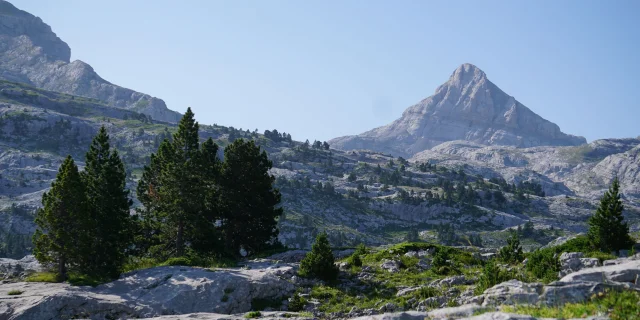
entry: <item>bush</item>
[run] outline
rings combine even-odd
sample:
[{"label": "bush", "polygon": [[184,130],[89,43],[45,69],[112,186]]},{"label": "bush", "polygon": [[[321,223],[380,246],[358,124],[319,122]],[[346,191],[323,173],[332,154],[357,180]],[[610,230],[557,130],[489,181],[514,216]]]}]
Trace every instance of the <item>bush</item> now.
[{"label": "bush", "polygon": [[291,299],[289,303],[288,310],[295,312],[298,312],[303,310],[307,302],[306,300],[297,293],[291,298]]},{"label": "bush", "polygon": [[7,295],[13,296],[14,295],[20,295],[25,292],[24,291],[18,290],[12,290],[8,292]]},{"label": "bush", "polygon": [[363,265],[362,260],[359,254],[355,253],[354,252],[349,258],[347,262],[351,265],[358,267],[360,267]]},{"label": "bush", "polygon": [[312,250],[305,257],[300,264],[299,274],[304,277],[314,277],[327,282],[332,282],[336,280],[338,275],[338,269],[335,265],[335,259],[331,250],[328,239],[327,234],[323,232],[317,236],[316,240],[312,247]]},{"label": "bush", "polygon": [[175,258],[170,258],[165,261],[162,265],[163,266],[192,266],[194,265],[194,261],[192,261],[192,259],[185,257],[173,257]]},{"label": "bush", "polygon": [[57,273],[49,272],[39,272],[28,276],[26,279],[27,282],[49,282],[53,283],[60,282],[60,278]]},{"label": "bush", "polygon": [[501,261],[505,263],[514,264],[520,263],[524,258],[523,252],[521,247],[518,233],[512,231],[509,238],[507,240],[507,245],[501,248],[498,255]]},{"label": "bush", "polygon": [[480,276],[477,283],[475,290],[476,295],[482,294],[485,290],[505,281],[512,279],[512,275],[506,271],[502,270],[497,266],[496,262],[492,259],[486,263]]},{"label": "bush", "polygon": [[248,313],[245,315],[245,318],[250,319],[254,318],[258,318],[258,317],[262,316],[261,312],[257,311],[253,311]]},{"label": "bush", "polygon": [[559,254],[555,252],[554,248],[543,249],[537,250],[529,254],[526,266],[526,270],[530,272],[534,277],[541,280],[546,283],[557,280],[557,276],[560,269],[559,259],[558,258]]}]

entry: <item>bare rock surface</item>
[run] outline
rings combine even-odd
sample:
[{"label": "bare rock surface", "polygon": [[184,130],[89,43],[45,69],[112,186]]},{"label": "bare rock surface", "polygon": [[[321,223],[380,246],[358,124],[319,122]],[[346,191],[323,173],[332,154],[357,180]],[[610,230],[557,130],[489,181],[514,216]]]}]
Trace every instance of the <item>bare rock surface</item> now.
[{"label": "bare rock surface", "polygon": [[[294,275],[294,267],[289,265],[278,265],[271,268],[255,269],[218,269],[214,271],[200,268],[182,267],[159,267],[141,270],[123,275],[119,280],[96,287],[74,287],[67,284],[33,283],[13,283],[0,285],[0,314],[11,319],[21,319],[68,318],[81,315],[94,319],[108,316],[117,318],[150,317],[164,315],[198,313],[198,312],[228,314],[234,314],[250,311],[252,299],[282,300],[291,295],[296,287],[288,280]],[[11,296],[6,294],[12,290],[21,290],[23,294]]]}]

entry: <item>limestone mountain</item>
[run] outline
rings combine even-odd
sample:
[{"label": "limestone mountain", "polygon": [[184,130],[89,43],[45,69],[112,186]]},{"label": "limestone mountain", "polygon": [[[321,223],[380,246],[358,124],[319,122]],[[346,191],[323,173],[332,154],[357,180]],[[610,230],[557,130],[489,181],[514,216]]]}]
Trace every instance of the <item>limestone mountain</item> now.
[{"label": "limestone mountain", "polygon": [[335,138],[329,143],[334,147],[345,150],[360,149],[367,149],[405,156],[409,156],[448,141],[463,140],[488,145],[496,145],[522,147],[547,146],[573,146],[587,143],[585,138],[563,133],[557,125],[544,119],[510,96],[489,80],[484,72],[472,64],[463,64],[455,70],[447,82],[437,88],[435,94],[408,108],[401,117],[388,125],[377,128],[358,135]]},{"label": "limestone mountain", "polygon": [[39,18],[27,12],[18,9],[7,1],[0,0],[0,79],[25,83],[39,88],[97,99],[102,101],[113,107],[128,109],[151,116],[155,120],[170,122],[175,122],[180,118],[180,114],[168,109],[164,101],[154,97],[112,84],[99,76],[89,64],[79,60],[70,61],[71,51],[68,45],[57,36],[50,27]]}]

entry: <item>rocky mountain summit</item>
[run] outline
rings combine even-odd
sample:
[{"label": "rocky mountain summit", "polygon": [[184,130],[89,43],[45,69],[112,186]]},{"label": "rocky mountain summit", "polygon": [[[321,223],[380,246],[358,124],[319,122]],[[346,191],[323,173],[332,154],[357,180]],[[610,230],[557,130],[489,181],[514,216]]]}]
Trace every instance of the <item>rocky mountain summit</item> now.
[{"label": "rocky mountain summit", "polygon": [[180,114],[167,108],[166,104],[160,99],[115,85],[101,78],[90,65],[80,60],[70,61],[71,53],[69,46],[56,35],[46,23],[29,13],[18,9],[7,1],[0,0],[0,79],[25,83],[36,87],[100,100],[111,106],[131,110],[145,114],[156,120],[168,122],[178,122]]},{"label": "rocky mountain summit", "polygon": [[401,117],[388,125],[374,129],[358,135],[336,138],[330,141],[331,145],[342,150],[366,149],[384,152],[406,157],[448,141],[463,140],[488,145],[524,147],[545,146],[572,146],[585,144],[587,139],[563,133],[557,125],[541,117],[504,92],[487,78],[484,72],[472,64],[463,64],[455,70],[447,82],[437,88],[435,94],[408,108]]}]

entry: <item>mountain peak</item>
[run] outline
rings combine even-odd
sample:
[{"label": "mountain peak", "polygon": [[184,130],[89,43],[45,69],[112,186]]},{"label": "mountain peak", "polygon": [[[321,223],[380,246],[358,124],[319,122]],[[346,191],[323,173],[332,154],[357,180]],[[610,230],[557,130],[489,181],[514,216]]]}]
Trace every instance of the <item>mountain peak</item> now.
[{"label": "mountain peak", "polygon": [[449,79],[448,83],[463,83],[476,82],[487,79],[485,72],[476,66],[472,64],[468,63],[464,63],[457,68],[453,73]]},{"label": "mountain peak", "polygon": [[353,149],[367,149],[405,156],[409,156],[448,141],[464,140],[486,145],[499,145],[521,147],[548,146],[568,146],[585,144],[587,139],[563,133],[557,125],[541,117],[503,91],[489,80],[484,72],[473,64],[465,63],[456,69],[447,82],[437,88],[433,95],[406,109],[400,118],[388,125],[374,129],[358,135],[337,138],[330,141],[331,145],[338,149],[348,150]]}]

